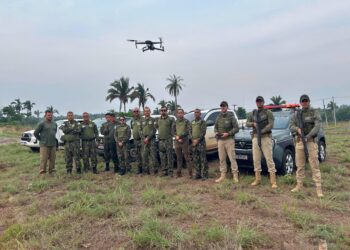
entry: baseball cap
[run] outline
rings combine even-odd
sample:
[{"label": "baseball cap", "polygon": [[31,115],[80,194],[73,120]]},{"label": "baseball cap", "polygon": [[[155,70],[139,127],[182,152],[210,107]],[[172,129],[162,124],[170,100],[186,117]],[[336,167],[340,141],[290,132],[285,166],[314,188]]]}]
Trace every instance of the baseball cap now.
[{"label": "baseball cap", "polygon": [[257,96],[256,98],[256,102],[260,101],[264,102],[264,98],[261,96]]},{"label": "baseball cap", "polygon": [[302,102],[304,100],[310,101],[310,99],[308,95],[304,94],[300,97],[300,102]]},{"label": "baseball cap", "polygon": [[225,106],[228,107],[228,103],[226,101],[222,101],[220,104],[220,108],[221,107]]}]

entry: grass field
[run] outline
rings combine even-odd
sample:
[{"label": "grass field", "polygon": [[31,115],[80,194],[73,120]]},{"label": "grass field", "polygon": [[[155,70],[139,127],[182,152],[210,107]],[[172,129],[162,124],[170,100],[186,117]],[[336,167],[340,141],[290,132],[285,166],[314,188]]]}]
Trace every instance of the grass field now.
[{"label": "grass field", "polygon": [[190,249],[317,249],[319,244],[326,242],[329,249],[350,249],[350,123],[345,123],[326,129],[328,158],[321,166],[325,198],[317,200],[309,167],[304,191],[294,195],[289,191],[295,184],[295,176],[278,176],[279,189],[271,190],[267,175],[263,175],[263,185],[253,188],[248,185],[254,178],[252,172],[241,171],[241,182],[235,186],[228,178],[223,184],[215,184],[214,179],[218,174],[218,159],[214,156],[210,156],[210,179],[206,181],[194,181],[185,177],[176,179],[130,174],[122,177],[111,173],[102,172],[103,164],[100,158],[98,175],[90,174],[66,176],[63,151],[58,152],[55,176],[38,176],[39,155],[15,142],[23,129],[7,127],[0,129],[0,249],[147,249],[151,248]]}]

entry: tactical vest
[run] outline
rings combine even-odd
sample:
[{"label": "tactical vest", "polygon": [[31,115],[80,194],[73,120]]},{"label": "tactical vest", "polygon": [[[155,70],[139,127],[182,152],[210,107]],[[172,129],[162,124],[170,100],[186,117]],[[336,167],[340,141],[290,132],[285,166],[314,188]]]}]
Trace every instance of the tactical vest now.
[{"label": "tactical vest", "polygon": [[125,139],[127,136],[128,127],[125,124],[124,126],[120,125],[116,128],[117,139],[118,141],[125,140]]},{"label": "tactical vest", "polygon": [[199,139],[201,134],[201,127],[204,121],[200,119],[200,120],[196,121],[198,120],[193,120],[191,124],[192,130],[192,138],[195,139]]},{"label": "tactical vest", "polygon": [[81,126],[82,127],[81,138],[83,140],[91,140],[95,139],[95,133],[94,129],[95,125],[94,127],[95,124],[91,122],[87,123],[89,124],[82,123]]},{"label": "tactical vest", "polygon": [[309,108],[309,109],[300,111],[302,112],[303,130],[303,131],[305,135],[309,134],[312,129],[314,128],[315,124],[315,114],[313,109]]},{"label": "tactical vest", "polygon": [[149,136],[154,128],[154,119],[151,117],[147,118],[145,118],[142,122],[143,131],[143,135],[147,137],[148,136]]},{"label": "tactical vest", "polygon": [[141,120],[139,119],[133,119],[132,122],[132,128],[133,138],[136,140],[140,140],[141,138],[140,134],[141,128]]},{"label": "tactical vest", "polygon": [[231,130],[233,129],[234,125],[232,121],[232,115],[227,113],[225,115],[221,114],[218,116],[217,123],[217,127],[218,133],[227,133]]},{"label": "tactical vest", "polygon": [[67,121],[65,122],[65,126],[69,128],[74,129],[68,133],[67,132],[64,136],[64,140],[67,142],[71,142],[76,141],[80,139],[79,134],[80,129],[79,126],[80,126],[78,122],[74,120],[73,121],[71,124],[69,121]]},{"label": "tactical vest", "polygon": [[[255,109],[253,112],[253,119],[255,122],[259,124],[259,126],[260,130],[261,130],[267,126],[269,122],[268,119],[268,110],[264,109],[263,109],[259,111]],[[257,133],[256,128],[253,128],[253,133]],[[265,133],[271,133],[271,131],[269,131]],[[258,119],[259,121],[259,123],[258,123]]]},{"label": "tactical vest", "polygon": [[186,131],[186,122],[183,118],[182,120],[177,120],[176,123],[176,135],[179,136],[185,133]]},{"label": "tactical vest", "polygon": [[162,140],[166,139],[170,139],[171,137],[171,131],[172,121],[170,117],[168,116],[167,118],[163,119],[164,118],[159,118],[158,121],[158,135],[159,139],[163,139]]}]

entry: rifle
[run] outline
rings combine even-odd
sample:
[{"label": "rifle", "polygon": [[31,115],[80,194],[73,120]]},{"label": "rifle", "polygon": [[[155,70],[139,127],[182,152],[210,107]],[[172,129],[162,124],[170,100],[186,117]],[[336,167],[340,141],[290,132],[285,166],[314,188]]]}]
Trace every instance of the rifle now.
[{"label": "rifle", "polygon": [[301,135],[300,136],[303,144],[304,152],[306,160],[307,161],[309,157],[309,154],[307,146],[306,135],[305,137],[303,122],[302,117],[302,113],[301,111],[297,111],[297,119],[298,127],[299,127],[301,131]]},{"label": "rifle", "polygon": [[261,150],[261,130],[259,124],[261,121],[259,113],[258,115],[258,110],[254,110],[254,116],[256,123],[256,129],[257,135],[258,145]]}]

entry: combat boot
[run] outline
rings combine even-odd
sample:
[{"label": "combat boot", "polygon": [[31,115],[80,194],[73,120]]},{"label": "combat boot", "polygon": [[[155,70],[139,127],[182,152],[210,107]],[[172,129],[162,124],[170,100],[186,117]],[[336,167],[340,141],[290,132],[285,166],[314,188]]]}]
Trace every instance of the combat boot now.
[{"label": "combat boot", "polygon": [[303,183],[301,182],[297,182],[297,185],[290,191],[294,193],[301,191],[302,187],[303,187]]},{"label": "combat boot", "polygon": [[91,169],[90,168],[89,166],[84,166],[83,170],[85,171],[83,172],[87,172]]},{"label": "combat boot", "polygon": [[192,169],[190,170],[189,171],[189,177],[191,180],[193,176],[193,172]]},{"label": "combat boot", "polygon": [[234,184],[239,183],[239,179],[238,172],[234,172],[233,175],[233,183],[236,183]]},{"label": "combat boot", "polygon": [[324,196],[322,190],[321,185],[317,185],[316,187],[317,197],[319,198],[323,198]]},{"label": "combat boot", "polygon": [[81,174],[81,168],[79,166],[76,171],[77,171],[77,174]]},{"label": "combat boot", "polygon": [[67,174],[72,174],[72,169],[67,169]]},{"label": "combat boot", "polygon": [[221,173],[221,176],[217,179],[214,181],[217,183],[219,183],[225,180],[226,176],[226,173]]},{"label": "combat boot", "polygon": [[97,174],[97,167],[95,165],[92,169],[94,174]]},{"label": "combat boot", "polygon": [[270,175],[270,179],[271,187],[274,189],[278,187],[277,185],[276,178],[276,174],[275,172],[271,172]]},{"label": "combat boot", "polygon": [[137,174],[142,174],[143,170],[141,166],[139,166],[138,169]]},{"label": "combat boot", "polygon": [[110,171],[109,163],[106,162],[105,165],[105,170],[103,171]]},{"label": "combat boot", "polygon": [[261,182],[261,173],[260,171],[256,171],[255,174],[255,178],[254,182],[251,183],[251,186],[256,186],[260,184]]}]

